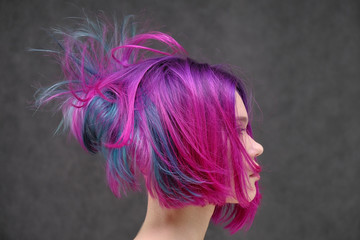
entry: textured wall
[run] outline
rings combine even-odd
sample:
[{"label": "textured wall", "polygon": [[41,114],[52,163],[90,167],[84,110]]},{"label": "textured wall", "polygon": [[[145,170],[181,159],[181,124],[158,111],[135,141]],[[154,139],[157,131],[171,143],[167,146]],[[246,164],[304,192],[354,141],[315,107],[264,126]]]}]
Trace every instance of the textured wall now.
[{"label": "textured wall", "polygon": [[40,54],[27,52],[27,48],[50,47],[50,39],[42,29],[63,23],[66,17],[82,16],[82,9],[93,12],[101,10],[109,14],[115,13],[119,16],[130,14],[142,15],[151,20],[156,29],[171,33],[188,51],[193,58],[217,63],[222,62],[240,66],[251,83],[262,114],[258,111],[255,132],[257,140],[263,144],[265,152],[259,159],[265,168],[262,175],[263,203],[251,229],[247,234],[239,233],[231,236],[219,227],[211,225],[205,239],[327,239],[360,239],[359,201],[359,156],[355,150],[359,145],[359,95],[360,91],[359,64],[360,4],[357,0],[332,1],[328,0],[318,1],[239,0],[227,1],[208,0],[204,1],[129,1],[57,1],[53,0],[11,1],[2,0],[0,4],[0,66],[1,78],[0,149],[1,153],[0,182],[0,239],[9,240],[32,239],[130,239],[135,236],[144,218],[146,199],[143,194],[134,194],[119,200],[112,195],[106,186],[103,166],[99,156],[88,156],[74,140],[52,135],[60,119],[60,115],[53,116],[50,112],[42,111],[35,113],[29,108],[35,89],[40,85],[48,85],[58,79],[59,69],[51,58],[44,57]]}]

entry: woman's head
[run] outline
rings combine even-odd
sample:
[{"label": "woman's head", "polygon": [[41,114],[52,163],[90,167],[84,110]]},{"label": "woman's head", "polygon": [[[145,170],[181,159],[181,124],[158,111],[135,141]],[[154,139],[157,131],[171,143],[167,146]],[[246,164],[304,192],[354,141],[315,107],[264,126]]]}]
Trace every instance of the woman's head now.
[{"label": "woman's head", "polygon": [[[61,99],[61,107],[64,117],[64,123],[84,148],[93,153],[102,152],[106,159],[106,169],[108,182],[111,189],[117,196],[130,190],[140,190],[139,182],[144,178],[146,189],[150,195],[158,199],[160,205],[170,208],[177,208],[189,205],[197,205],[216,204],[212,220],[217,223],[230,222],[225,226],[234,232],[245,224],[251,224],[260,199],[255,176],[260,170],[260,166],[255,163],[255,157],[262,153],[262,147],[253,140],[248,114],[250,110],[249,99],[242,81],[223,67],[199,63],[187,57],[184,49],[169,35],[157,31],[128,37],[125,26],[117,37],[109,25],[98,25],[99,29],[93,29],[95,25],[91,24],[78,30],[62,33],[64,37],[59,43],[64,52],[59,55],[66,81],[55,85],[43,92],[39,99],[40,104],[56,98]],[[167,46],[166,52],[149,48],[149,42],[155,40]]]}]

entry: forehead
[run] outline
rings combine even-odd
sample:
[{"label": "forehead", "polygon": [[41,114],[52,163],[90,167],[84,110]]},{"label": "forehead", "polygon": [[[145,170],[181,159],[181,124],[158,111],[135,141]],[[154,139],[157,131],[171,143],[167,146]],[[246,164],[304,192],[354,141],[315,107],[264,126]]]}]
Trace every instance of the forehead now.
[{"label": "forehead", "polygon": [[241,97],[236,90],[235,95],[235,111],[236,117],[244,117],[248,118],[248,116],[245,106]]}]

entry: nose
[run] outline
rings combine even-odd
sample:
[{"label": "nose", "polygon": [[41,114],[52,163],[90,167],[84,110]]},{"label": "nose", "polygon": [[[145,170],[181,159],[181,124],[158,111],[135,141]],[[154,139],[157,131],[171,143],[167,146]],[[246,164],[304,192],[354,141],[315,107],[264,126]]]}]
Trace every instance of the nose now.
[{"label": "nose", "polygon": [[253,139],[252,140],[252,144],[250,156],[253,156],[254,158],[259,156],[263,153],[264,149],[262,145],[257,142]]}]

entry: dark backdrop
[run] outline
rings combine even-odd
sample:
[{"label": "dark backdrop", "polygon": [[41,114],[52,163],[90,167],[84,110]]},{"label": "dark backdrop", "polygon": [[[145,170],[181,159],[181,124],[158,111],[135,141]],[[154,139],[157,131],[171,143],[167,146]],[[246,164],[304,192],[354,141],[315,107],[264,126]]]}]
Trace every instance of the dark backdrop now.
[{"label": "dark backdrop", "polygon": [[257,114],[255,131],[256,139],[263,144],[265,151],[259,159],[263,165],[262,184],[263,202],[252,227],[247,234],[239,233],[231,236],[220,227],[211,225],[205,239],[359,239],[359,159],[356,149],[359,145],[359,46],[360,4],[357,0],[332,1],[328,0],[318,1],[239,0],[227,1],[172,1],[168,0],[148,1],[94,0],[72,1],[39,0],[25,1],[2,1],[0,7],[1,44],[0,79],[1,106],[0,121],[1,134],[0,143],[1,156],[0,177],[0,239],[12,240],[27,239],[132,239],[140,227],[145,215],[146,197],[142,194],[131,194],[126,198],[116,199],[107,187],[101,157],[86,154],[76,142],[64,136],[52,136],[60,120],[60,115],[45,111],[35,112],[28,107],[38,85],[48,85],[59,79],[59,68],[51,58],[26,51],[29,47],[42,48],[51,47],[49,36],[41,29],[63,24],[65,18],[83,16],[82,11],[95,12],[102,10],[109,15],[116,13],[119,17],[129,14],[137,14],[151,20],[156,29],[171,33],[188,51],[193,58],[214,63],[226,63],[239,66],[252,84],[255,96],[261,109]]}]

